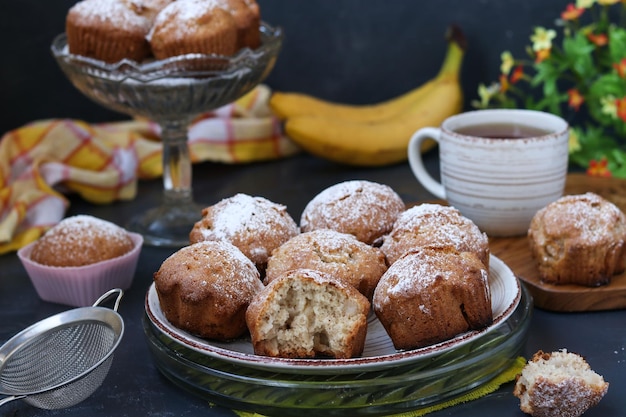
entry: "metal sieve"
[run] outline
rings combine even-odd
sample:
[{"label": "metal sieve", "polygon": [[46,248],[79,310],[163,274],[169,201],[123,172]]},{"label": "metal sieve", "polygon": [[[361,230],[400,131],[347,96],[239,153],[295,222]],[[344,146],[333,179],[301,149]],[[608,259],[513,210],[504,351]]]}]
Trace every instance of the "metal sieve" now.
[{"label": "metal sieve", "polygon": [[[34,406],[43,409],[58,409],[72,406],[86,399],[101,385],[111,366],[114,351],[118,346],[124,331],[124,323],[117,310],[124,291],[120,289],[114,289],[105,293],[90,307],[77,308],[49,317],[34,324],[17,334],[0,347],[0,394],[8,396],[0,400],[0,406],[14,400],[21,399]],[[116,292],[117,296],[113,310],[99,305]]]}]

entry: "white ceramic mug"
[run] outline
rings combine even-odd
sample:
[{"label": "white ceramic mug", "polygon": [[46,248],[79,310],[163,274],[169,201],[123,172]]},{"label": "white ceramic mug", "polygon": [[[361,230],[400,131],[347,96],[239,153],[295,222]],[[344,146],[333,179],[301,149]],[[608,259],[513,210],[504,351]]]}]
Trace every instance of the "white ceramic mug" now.
[{"label": "white ceramic mug", "polygon": [[[526,234],[530,222],[536,211],[562,196],[567,176],[569,127],[566,121],[553,114],[529,110],[506,109],[472,111],[452,116],[445,120],[439,128],[431,127],[422,128],[413,134],[408,147],[408,159],[413,172],[420,183],[435,196],[448,202],[490,236],[512,236]],[[420,151],[422,142],[428,139],[433,139],[438,142],[439,147],[441,183],[437,181],[425,169]],[[524,126],[523,130],[540,130],[540,132],[527,132],[523,137],[517,138],[496,132],[502,126]]]}]

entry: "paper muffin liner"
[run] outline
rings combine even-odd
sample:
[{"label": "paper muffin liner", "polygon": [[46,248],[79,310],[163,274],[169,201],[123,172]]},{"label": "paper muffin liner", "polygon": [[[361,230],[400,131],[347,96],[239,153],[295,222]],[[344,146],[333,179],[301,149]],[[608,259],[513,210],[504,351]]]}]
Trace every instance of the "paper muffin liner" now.
[{"label": "paper muffin liner", "polygon": [[129,233],[130,237],[134,244],[134,248],[129,252],[121,256],[89,265],[74,267],[47,266],[33,261],[29,258],[35,242],[20,249],[17,254],[27,272],[36,291],[42,300],[77,307],[91,306],[101,295],[113,288],[128,289],[132,283],[143,242],[143,237],[136,233]]},{"label": "paper muffin liner", "polygon": [[104,26],[101,29],[93,26],[76,26],[70,25],[66,31],[71,53],[90,57],[110,63],[118,62],[125,58],[139,62],[150,56],[150,46],[145,38],[147,31],[140,28],[136,28],[112,31],[110,27]]}]

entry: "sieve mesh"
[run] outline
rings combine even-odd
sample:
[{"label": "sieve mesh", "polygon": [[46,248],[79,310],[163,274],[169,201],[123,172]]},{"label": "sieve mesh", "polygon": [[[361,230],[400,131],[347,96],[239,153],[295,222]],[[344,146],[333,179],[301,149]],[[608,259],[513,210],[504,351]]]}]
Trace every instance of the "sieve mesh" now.
[{"label": "sieve mesh", "polygon": [[[27,340],[7,356],[0,370],[0,391],[14,395],[32,395],[26,400],[42,408],[56,408],[67,407],[66,403],[75,404],[77,396],[85,398],[97,388],[107,374],[112,355],[107,358],[107,364],[103,364],[92,371],[88,372],[109,354],[116,341],[116,331],[105,322],[88,320],[75,322],[65,326],[56,327]],[[84,374],[81,384],[68,384],[71,390],[62,387],[37,395],[31,394],[49,390],[73,381]],[[82,394],[89,391],[86,396]],[[44,403],[39,405],[34,402]]]}]

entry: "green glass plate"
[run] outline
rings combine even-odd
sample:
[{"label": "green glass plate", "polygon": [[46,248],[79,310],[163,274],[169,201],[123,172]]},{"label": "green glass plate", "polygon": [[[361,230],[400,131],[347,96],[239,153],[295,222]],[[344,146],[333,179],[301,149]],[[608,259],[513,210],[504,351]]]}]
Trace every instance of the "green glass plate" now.
[{"label": "green glass plate", "polygon": [[379,370],[369,367],[360,373],[357,367],[351,367],[345,372],[338,370],[333,373],[298,373],[248,366],[198,352],[166,334],[152,322],[147,314],[144,318],[145,334],[157,368],[175,384],[209,401],[229,408],[279,416],[367,416],[386,415],[414,410],[435,404],[463,394],[483,384],[511,366],[524,347],[532,312],[532,297],[522,285],[520,302],[509,317],[491,330],[463,344],[393,367],[384,367]]}]

